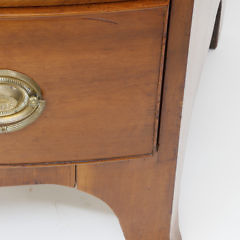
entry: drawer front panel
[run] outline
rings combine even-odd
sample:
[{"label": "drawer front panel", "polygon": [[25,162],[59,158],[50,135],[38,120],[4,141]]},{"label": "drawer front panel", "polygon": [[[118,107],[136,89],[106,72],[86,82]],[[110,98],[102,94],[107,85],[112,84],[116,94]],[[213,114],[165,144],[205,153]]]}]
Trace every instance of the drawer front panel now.
[{"label": "drawer front panel", "polygon": [[64,0],[28,0],[1,0],[0,3],[0,7],[17,7],[36,6],[49,6],[64,5],[83,4],[97,3],[116,2],[120,2],[125,0],[66,0],[68,1]]},{"label": "drawer front panel", "polygon": [[45,110],[40,118],[31,125],[17,132],[0,135],[0,164],[82,161],[140,155],[145,154],[151,154],[154,148],[154,138],[156,134],[156,120],[158,116],[159,94],[158,94],[161,83],[160,65],[164,42],[164,29],[167,11],[167,6],[138,8],[133,4],[130,9],[120,4],[117,10],[105,12],[97,10],[90,12],[79,6],[77,14],[50,15],[25,13],[13,16],[1,14],[0,23],[0,44],[1,54],[0,63],[1,69],[10,69],[26,74],[36,81],[41,87],[46,104]]}]

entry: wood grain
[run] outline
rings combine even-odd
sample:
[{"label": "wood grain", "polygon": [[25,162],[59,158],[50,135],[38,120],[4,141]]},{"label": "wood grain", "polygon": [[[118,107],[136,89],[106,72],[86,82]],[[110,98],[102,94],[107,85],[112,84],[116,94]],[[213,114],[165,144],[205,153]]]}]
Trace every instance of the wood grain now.
[{"label": "wood grain", "polygon": [[43,115],[32,125],[18,132],[4,135],[0,135],[1,146],[0,151],[0,164],[9,164],[78,161],[150,154],[154,151],[154,138],[157,132],[156,119],[158,119],[159,91],[161,84],[160,66],[162,54],[162,47],[165,42],[165,26],[167,15],[167,6],[162,6],[162,0],[159,7],[152,8],[152,3],[144,11],[136,10],[134,5],[126,11],[121,11],[120,4],[117,12],[109,13],[96,13],[87,14],[80,8],[77,16],[64,15],[60,17],[56,16],[23,18],[19,9],[19,17],[7,18],[0,18],[0,41],[1,55],[0,64],[2,69],[9,69],[21,72],[33,78],[42,88],[47,105]]},{"label": "wood grain", "polygon": [[69,5],[63,6],[41,7],[9,8],[0,8],[0,16],[2,19],[9,18],[13,19],[14,18],[23,18],[28,17],[29,20],[31,20],[30,17],[35,17],[33,18],[40,17],[39,18],[59,16],[73,16],[81,14],[81,15],[92,14],[110,13],[122,11],[132,11],[163,7],[164,9],[169,7],[170,0],[134,0],[132,1],[125,1],[117,3],[110,3],[112,2],[101,4],[87,4],[68,6]]},{"label": "wood grain", "polygon": [[[0,164],[20,164],[27,163],[36,164],[43,161],[50,163],[56,159],[60,161],[103,157],[99,161],[77,164],[75,177],[75,165],[23,167],[0,167],[0,186],[7,185],[49,183],[73,186],[76,179],[78,189],[99,197],[112,207],[119,219],[127,240],[168,240],[169,236],[176,165],[187,64],[193,7],[194,0],[172,0],[171,5],[166,60],[164,64],[164,78],[162,89],[161,101],[159,101],[161,86],[161,63],[163,54],[168,3],[164,1],[140,1],[116,3],[44,8],[0,9],[0,28],[8,30],[6,36],[0,32],[0,46],[6,59],[2,60],[1,65],[29,73],[43,88],[45,97],[49,102],[47,110],[40,121],[23,131],[13,135],[1,135]],[[150,153],[154,156],[136,157],[111,160],[103,156],[114,156],[133,154]],[[155,142],[154,137],[159,130],[158,152],[154,152]],[[189,66],[191,71],[198,64],[203,64],[195,59]],[[160,108],[159,129],[155,127],[157,122],[159,104]],[[177,225],[177,216],[175,211],[172,223]],[[195,8],[195,13],[202,16],[203,12]],[[64,109],[64,113],[58,112],[59,108]],[[80,131],[78,126],[84,126]],[[70,127],[73,123],[74,131]],[[78,66],[84,66],[83,70]]]},{"label": "wood grain", "polygon": [[118,217],[126,239],[129,240],[165,240],[169,239],[169,225],[171,216],[172,188],[174,182],[175,166],[174,162],[159,163],[155,157],[139,159],[129,159],[129,161],[105,162],[90,164],[81,164],[77,165],[77,185],[78,189],[94,195],[106,202],[113,210]]},{"label": "wood grain", "polygon": [[0,167],[0,186],[14,186],[21,185],[42,184],[56,184],[65,186],[74,187],[75,183],[75,165],[65,165],[63,166],[47,166],[25,167]]},{"label": "wood grain", "polygon": [[170,222],[172,211],[172,204],[178,146],[185,81],[191,26],[193,6],[193,0],[174,0],[172,4],[170,15],[170,22],[167,46],[167,50],[161,107],[159,137],[159,147],[158,152],[151,158],[140,159],[118,162],[105,162],[101,163],[77,165],[77,169],[78,188],[92,194],[97,196],[107,202],[113,209],[119,218],[122,227],[127,240],[144,240],[148,239],[155,240],[165,240],[170,239],[169,235],[170,231]]},{"label": "wood grain", "polygon": [[120,2],[125,0],[43,0],[45,1],[41,0],[1,0],[0,3],[0,7],[20,7],[39,6],[47,6],[64,5],[83,4],[93,3],[97,3],[116,2]]}]

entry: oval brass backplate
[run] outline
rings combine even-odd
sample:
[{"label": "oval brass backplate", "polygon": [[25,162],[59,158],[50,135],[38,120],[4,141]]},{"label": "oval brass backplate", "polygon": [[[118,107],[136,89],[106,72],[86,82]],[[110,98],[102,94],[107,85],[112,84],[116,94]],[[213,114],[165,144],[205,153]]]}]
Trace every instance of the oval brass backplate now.
[{"label": "oval brass backplate", "polygon": [[35,121],[41,114],[45,106],[45,101],[43,100],[40,88],[32,79],[25,75],[21,73],[15,71],[9,70],[0,70],[0,133],[4,133],[16,131],[21,129],[25,127]]}]

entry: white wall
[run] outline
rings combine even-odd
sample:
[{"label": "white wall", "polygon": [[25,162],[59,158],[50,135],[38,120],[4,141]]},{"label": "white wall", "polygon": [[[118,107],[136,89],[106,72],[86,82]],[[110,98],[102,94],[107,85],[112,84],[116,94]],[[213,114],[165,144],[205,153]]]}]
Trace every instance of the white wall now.
[{"label": "white wall", "polygon": [[239,73],[240,67],[240,2],[237,0],[228,0],[227,4],[221,40],[219,47],[216,51],[210,51],[204,69],[197,95],[192,118],[182,178],[179,213],[180,224],[183,240],[240,240],[240,132],[240,77]]}]

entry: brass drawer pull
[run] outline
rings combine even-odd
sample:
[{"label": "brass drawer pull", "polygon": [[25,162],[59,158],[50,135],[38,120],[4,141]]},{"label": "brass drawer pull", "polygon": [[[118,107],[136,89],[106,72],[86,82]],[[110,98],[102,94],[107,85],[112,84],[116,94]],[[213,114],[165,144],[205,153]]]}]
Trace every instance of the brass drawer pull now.
[{"label": "brass drawer pull", "polygon": [[45,102],[42,98],[41,91],[37,83],[27,76],[21,73],[10,70],[0,70],[0,133],[4,133],[16,131],[21,129],[25,127],[35,121],[41,114],[45,106]]}]

